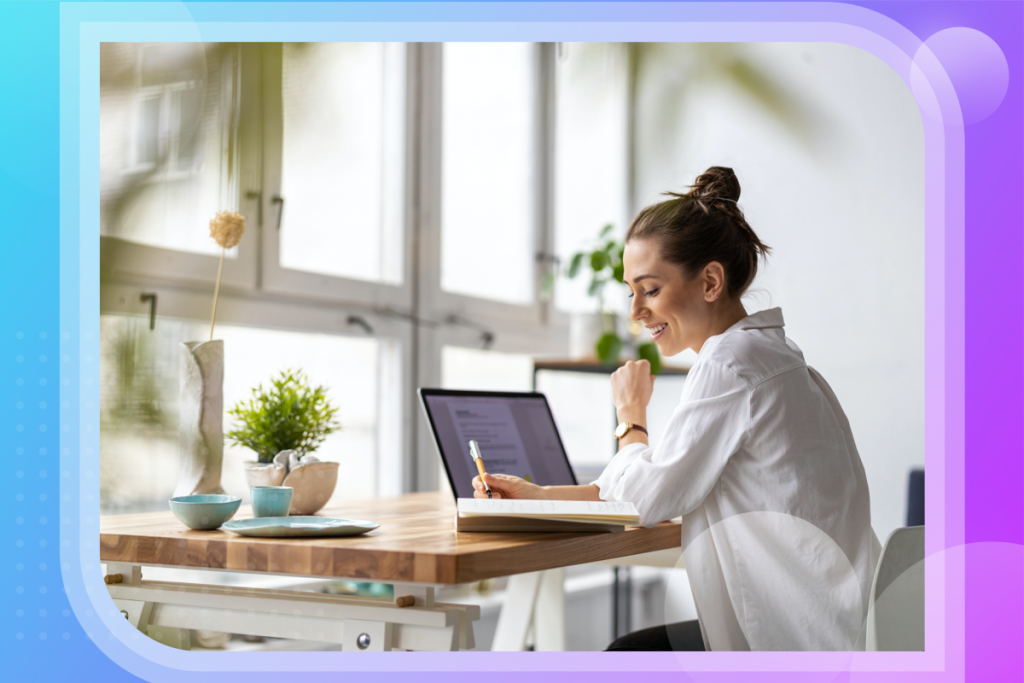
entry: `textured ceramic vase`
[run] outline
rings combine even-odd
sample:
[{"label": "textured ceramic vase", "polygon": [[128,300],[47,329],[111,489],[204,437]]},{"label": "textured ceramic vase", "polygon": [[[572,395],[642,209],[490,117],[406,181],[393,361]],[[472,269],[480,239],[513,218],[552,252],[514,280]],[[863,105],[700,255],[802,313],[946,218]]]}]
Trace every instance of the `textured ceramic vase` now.
[{"label": "textured ceramic vase", "polygon": [[223,386],[224,356],[222,339],[205,342],[183,342],[180,346],[179,441],[179,474],[174,496],[201,494],[222,494],[221,479],[223,452]]},{"label": "textured ceramic vase", "polygon": [[329,501],[336,487],[339,466],[337,462],[321,461],[311,454],[300,458],[297,452],[292,450],[280,451],[270,464],[246,463],[246,477],[250,486],[283,486],[292,487],[294,491],[290,512],[291,515],[311,515],[323,508]]}]

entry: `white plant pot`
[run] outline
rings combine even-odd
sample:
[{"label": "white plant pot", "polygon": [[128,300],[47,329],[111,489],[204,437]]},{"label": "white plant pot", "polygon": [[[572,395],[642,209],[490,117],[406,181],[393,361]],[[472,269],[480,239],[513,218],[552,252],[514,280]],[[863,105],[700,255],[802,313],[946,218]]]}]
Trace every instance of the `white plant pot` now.
[{"label": "white plant pot", "polygon": [[179,438],[179,476],[173,496],[200,494],[224,494],[221,481],[223,454],[223,388],[224,352],[222,339],[204,342],[183,342],[180,347]]},{"label": "white plant pot", "polygon": [[336,487],[339,467],[339,463],[319,460],[312,456],[306,456],[300,459],[294,451],[287,450],[279,453],[270,464],[251,462],[244,463],[248,486],[288,486],[293,488],[292,504],[289,515],[310,515],[322,509],[329,501]]},{"label": "white plant pot", "polygon": [[574,360],[591,359],[596,357],[595,345],[597,341],[605,331],[604,315],[599,313],[573,313],[570,318],[570,345],[569,352],[570,358]]},{"label": "white plant pot", "polygon": [[249,486],[282,486],[287,473],[286,466],[275,463],[261,463],[249,461],[244,463],[246,479]]}]

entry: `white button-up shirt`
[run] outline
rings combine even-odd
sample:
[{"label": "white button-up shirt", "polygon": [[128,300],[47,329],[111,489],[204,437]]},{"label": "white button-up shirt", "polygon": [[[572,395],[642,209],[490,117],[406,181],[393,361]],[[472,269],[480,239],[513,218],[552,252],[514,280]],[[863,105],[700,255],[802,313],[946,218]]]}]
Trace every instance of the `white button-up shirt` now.
[{"label": "white button-up shirt", "polygon": [[682,515],[683,555],[706,646],[711,650],[862,650],[867,598],[880,548],[870,522],[868,485],[848,420],[826,381],[805,363],[801,350],[784,336],[782,311],[776,308],[745,317],[723,333],[707,340],[688,376],[681,399],[660,442],[651,447],[637,442],[620,449],[596,482],[602,499],[634,502],[646,527]]}]

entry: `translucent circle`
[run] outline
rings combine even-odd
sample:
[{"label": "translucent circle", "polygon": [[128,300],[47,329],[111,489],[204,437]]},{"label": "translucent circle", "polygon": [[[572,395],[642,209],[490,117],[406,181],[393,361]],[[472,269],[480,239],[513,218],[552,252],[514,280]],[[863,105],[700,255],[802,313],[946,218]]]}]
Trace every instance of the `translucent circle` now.
[{"label": "translucent circle", "polygon": [[46,432],[47,430],[47,425],[43,424],[39,425],[39,431],[42,432]]},{"label": "translucent circle", "polygon": [[45,494],[40,494],[39,499],[41,502],[45,502],[47,499],[47,495]]},{"label": "translucent circle", "polygon": [[66,609],[65,608],[62,612],[62,616],[65,617],[69,617],[70,615],[70,610]]},{"label": "translucent circle", "polygon": [[65,640],[69,640],[70,639],[70,635],[68,632],[64,632],[61,637]]},{"label": "translucent circle", "polygon": [[47,541],[45,540],[40,540],[39,543],[39,547],[43,548],[47,547]]},{"label": "translucent circle", "polygon": [[982,32],[967,27],[951,27],[935,33],[924,42],[915,56],[915,65],[922,62],[922,51],[928,49],[940,62],[956,92],[965,125],[981,122],[997,110],[1005,97],[1009,81],[1009,71],[1006,57],[996,42]]},{"label": "translucent circle", "polygon": [[24,338],[24,333],[19,331],[19,332],[16,333],[16,338],[19,339],[19,340]]},{"label": "translucent circle", "polygon": [[45,332],[40,332],[39,335],[39,339],[44,340],[47,338],[47,333]]},{"label": "translucent circle", "polygon": [[24,523],[24,518],[20,516],[16,518],[16,523],[19,524],[19,525]]},{"label": "translucent circle", "polygon": [[22,609],[18,609],[17,611],[16,609],[16,615],[17,617],[21,617],[24,615],[24,611]]},{"label": "translucent circle", "polygon": [[40,617],[44,617],[44,619],[47,615],[47,610],[43,609],[39,612]]},{"label": "translucent circle", "polygon": [[45,355],[41,355],[39,358],[39,362],[43,363],[47,362],[47,356]]},{"label": "translucent circle", "polygon": [[21,640],[24,638],[23,633],[19,632],[16,635],[17,640]]},{"label": "translucent circle", "polygon": [[[16,473],[16,477],[19,478],[23,478],[24,474],[24,472],[20,470],[19,469]],[[18,448],[18,453],[19,455],[23,453],[23,449]]]},{"label": "translucent circle", "polygon": [[45,478],[47,477],[47,473],[45,470],[41,470],[39,474],[40,478]]},{"label": "translucent circle", "polygon": [[23,501],[24,497],[24,495],[19,493],[19,494],[16,495],[16,500],[19,502]]},{"label": "translucent circle", "polygon": [[48,591],[47,590],[46,586],[40,586],[39,591],[40,594],[44,594]]},{"label": "translucent circle", "polygon": [[47,569],[47,564],[45,563],[41,563],[39,566],[40,571],[46,571]]},{"label": "translucent circle", "polygon": [[46,640],[47,636],[47,635],[45,632],[41,632],[39,635],[40,640]]},{"label": "translucent circle", "polygon": [[16,408],[19,409],[23,409],[24,405],[24,404],[22,401],[18,401],[16,404]]},{"label": "translucent circle", "polygon": [[41,525],[45,525],[47,522],[47,518],[45,517],[40,517],[39,522]]},{"label": "translucent circle", "polygon": [[18,424],[16,427],[16,431],[20,432],[24,431],[24,427],[22,424]]},{"label": "translucent circle", "polygon": [[44,447],[42,448],[40,448],[39,451],[40,455],[46,455],[48,452],[46,448]]},{"label": "translucent circle", "polygon": [[22,378],[17,378],[16,381],[16,385],[20,386],[24,385],[24,379]]},{"label": "translucent circle", "polygon": [[20,562],[16,564],[16,570],[21,571],[25,568],[24,567],[23,563],[20,563]]},{"label": "translucent circle", "polygon": [[24,359],[23,355],[20,355],[20,354],[16,356],[16,362],[20,363],[24,361]]},{"label": "translucent circle", "polygon": [[17,586],[16,588],[16,592],[17,594],[21,594],[24,592],[24,588],[21,586]]},{"label": "translucent circle", "polygon": [[16,542],[16,547],[20,548],[24,546],[24,544],[23,540],[19,540],[17,541]]},{"label": "translucent circle", "polygon": [[39,405],[40,408],[42,409],[46,409],[47,407],[47,402],[45,401],[41,401]]},{"label": "translucent circle", "polygon": [[41,378],[39,379],[39,383],[41,386],[45,386],[47,383],[47,382],[46,378]]}]

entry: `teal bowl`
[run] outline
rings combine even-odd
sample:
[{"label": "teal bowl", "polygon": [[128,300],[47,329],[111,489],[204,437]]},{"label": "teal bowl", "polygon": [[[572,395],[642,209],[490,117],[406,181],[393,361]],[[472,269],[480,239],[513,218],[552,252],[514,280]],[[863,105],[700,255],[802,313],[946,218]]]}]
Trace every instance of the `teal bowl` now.
[{"label": "teal bowl", "polygon": [[236,496],[212,494],[195,495],[174,497],[169,500],[170,508],[177,519],[190,528],[198,530],[210,530],[219,528],[223,523],[231,519],[239,508],[241,503],[241,498]]}]

